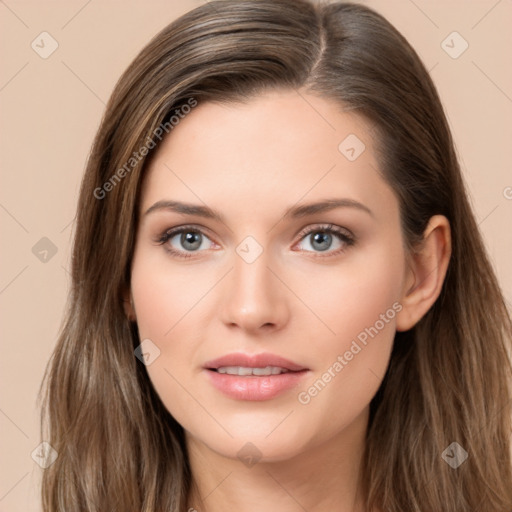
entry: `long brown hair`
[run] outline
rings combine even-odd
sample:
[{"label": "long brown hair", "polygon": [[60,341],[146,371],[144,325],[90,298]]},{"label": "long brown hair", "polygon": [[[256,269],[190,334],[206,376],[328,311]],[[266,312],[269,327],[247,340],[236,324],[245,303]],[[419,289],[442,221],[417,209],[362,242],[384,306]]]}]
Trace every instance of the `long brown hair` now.
[{"label": "long brown hair", "polygon": [[[440,296],[425,316],[409,331],[396,333],[389,369],[371,405],[363,472],[368,510],[379,506],[383,511],[504,512],[512,511],[511,412],[511,321],[468,200],[445,114],[432,80],[415,51],[391,24],[368,7],[350,3],[297,0],[216,0],[190,11],[166,27],[149,42],[120,78],[109,101],[89,157],[80,192],[72,257],[72,286],[65,318],[41,388],[44,392],[41,435],[59,453],[56,461],[43,472],[42,497],[44,512],[112,511],[185,512],[191,477],[182,428],[166,410],[149,381],[145,368],[133,354],[140,342],[136,326],[126,318],[122,300],[129,283],[141,179],[149,158],[139,153],[163,123],[169,129],[174,111],[194,101],[242,102],[267,89],[302,89],[332,101],[365,117],[376,129],[381,172],[399,198],[403,234],[409,249],[419,241],[431,215],[444,214],[452,226],[452,256]],[[443,460],[443,451],[455,441],[469,454],[467,460],[456,469]]]}]

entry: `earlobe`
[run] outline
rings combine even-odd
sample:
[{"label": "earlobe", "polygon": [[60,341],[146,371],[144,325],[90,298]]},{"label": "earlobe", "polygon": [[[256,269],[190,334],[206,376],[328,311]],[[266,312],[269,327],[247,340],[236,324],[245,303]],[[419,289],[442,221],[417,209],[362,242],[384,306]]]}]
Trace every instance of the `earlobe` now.
[{"label": "earlobe", "polygon": [[411,329],[428,311],[441,293],[451,254],[451,235],[449,222],[447,218],[441,215],[436,215],[431,218],[423,236],[423,240],[418,249],[410,254],[408,267],[403,289],[403,293],[401,301],[402,309],[396,318],[396,328],[399,332]]}]

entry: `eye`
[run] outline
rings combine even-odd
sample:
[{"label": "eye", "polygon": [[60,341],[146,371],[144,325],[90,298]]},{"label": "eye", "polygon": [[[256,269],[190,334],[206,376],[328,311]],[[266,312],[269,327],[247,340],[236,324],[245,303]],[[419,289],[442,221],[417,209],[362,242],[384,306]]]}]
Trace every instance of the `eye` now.
[{"label": "eye", "polygon": [[[158,239],[158,243],[165,245],[165,250],[177,257],[186,258],[194,257],[194,252],[198,252],[202,249],[207,249],[209,244],[204,244],[205,240],[209,240],[207,236],[198,228],[191,226],[182,226],[178,228],[168,230],[161,234]],[[173,239],[175,239],[177,244],[181,245],[182,249],[173,247]]]},{"label": "eye", "polygon": [[[329,224],[304,229],[299,235],[301,242],[309,237],[312,250],[306,249],[300,249],[301,252],[314,252],[319,257],[325,257],[334,256],[343,252],[355,243],[355,239],[349,231],[340,227]],[[189,258],[194,256],[194,254],[206,249],[210,248],[207,240],[210,240],[202,230],[194,226],[182,226],[177,228],[169,229],[160,234],[156,241],[161,245],[164,245],[165,250],[174,256],[181,258]],[[333,251],[329,251],[334,241],[337,240],[338,248]],[[176,248],[175,244],[181,245],[181,248]],[[326,252],[326,254],[317,254]]]},{"label": "eye", "polygon": [[[309,244],[312,248],[312,251],[307,250],[304,252],[327,252],[325,255],[319,254],[320,257],[333,256],[343,252],[355,243],[355,239],[349,231],[334,225],[330,224],[311,228],[307,228],[300,233],[301,240],[310,240]],[[328,252],[336,238],[338,242],[338,249]]]}]

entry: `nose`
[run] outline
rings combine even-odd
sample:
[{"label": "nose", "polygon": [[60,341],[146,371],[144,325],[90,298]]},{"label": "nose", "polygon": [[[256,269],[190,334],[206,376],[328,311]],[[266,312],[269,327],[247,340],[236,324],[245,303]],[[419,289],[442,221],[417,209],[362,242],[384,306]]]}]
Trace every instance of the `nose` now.
[{"label": "nose", "polygon": [[233,269],[229,274],[229,281],[225,291],[221,314],[224,324],[231,328],[237,326],[247,332],[256,333],[260,331],[268,332],[282,329],[289,320],[289,309],[286,300],[286,288],[281,279],[277,276],[279,272],[269,266],[270,262],[264,250],[261,255],[254,261],[250,263],[246,261],[235,252],[234,257]]}]

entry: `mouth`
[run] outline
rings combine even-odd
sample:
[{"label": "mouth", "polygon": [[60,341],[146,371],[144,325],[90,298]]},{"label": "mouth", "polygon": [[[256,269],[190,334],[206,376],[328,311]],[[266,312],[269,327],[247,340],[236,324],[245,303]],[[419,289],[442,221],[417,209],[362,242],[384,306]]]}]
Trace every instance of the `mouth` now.
[{"label": "mouth", "polygon": [[229,397],[238,400],[261,401],[273,398],[287,390],[297,386],[310,369],[277,355],[267,353],[255,355],[237,353],[228,355],[206,363],[203,367],[209,377],[209,381],[218,390]]},{"label": "mouth", "polygon": [[236,353],[232,353],[208,362],[202,366],[206,369],[213,370],[222,373],[233,375],[247,376],[254,375],[274,375],[289,372],[297,372],[310,369],[281,356],[269,353],[252,354]]},{"label": "mouth", "polygon": [[273,366],[259,367],[226,366],[216,368],[207,368],[210,370],[222,374],[242,376],[263,376],[278,375],[284,373],[292,372],[295,373],[294,371],[285,368]]}]

